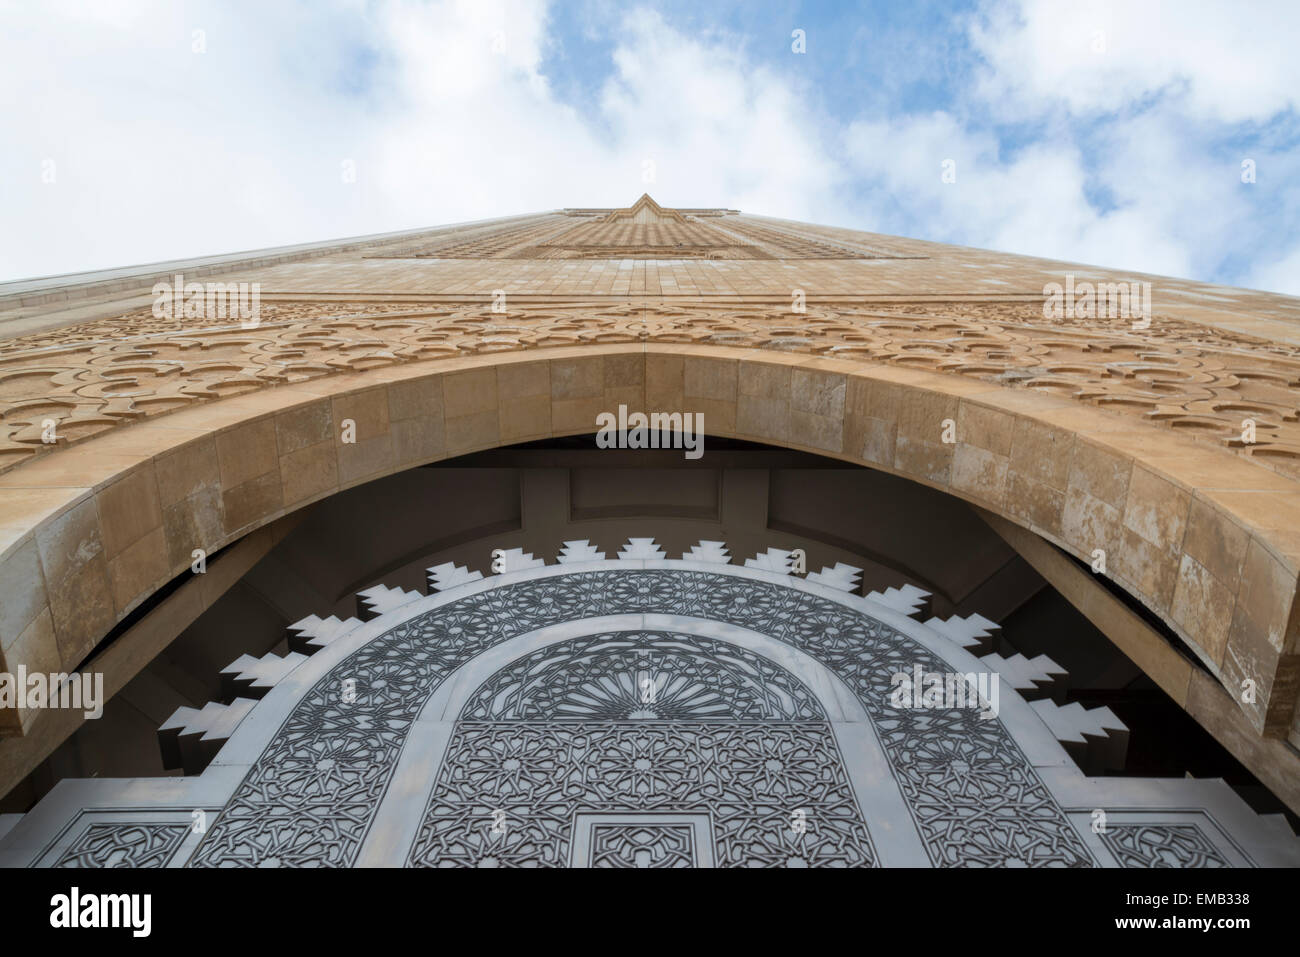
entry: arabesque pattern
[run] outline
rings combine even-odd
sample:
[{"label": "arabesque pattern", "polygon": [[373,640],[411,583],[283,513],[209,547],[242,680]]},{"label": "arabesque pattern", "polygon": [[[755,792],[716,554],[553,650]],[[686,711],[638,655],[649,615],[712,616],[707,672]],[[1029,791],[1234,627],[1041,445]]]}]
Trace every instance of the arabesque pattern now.
[{"label": "arabesque pattern", "polygon": [[875,854],[828,723],[581,722],[556,724],[525,722],[469,723],[459,725],[408,863],[413,866],[567,866],[571,831],[577,811],[707,812],[712,822],[715,864],[720,867],[793,866],[875,867]]},{"label": "arabesque pattern", "polygon": [[[356,855],[387,788],[406,734],[422,705],[446,677],[479,652],[546,625],[612,614],[673,614],[737,625],[792,645],[823,663],[853,690],[872,719],[931,860],[935,865],[980,866],[1013,861],[1030,866],[1092,866],[1092,855],[999,719],[984,720],[965,712],[978,726],[957,728],[932,719],[937,712],[894,709],[889,703],[892,674],[944,669],[940,660],[904,634],[843,605],[769,582],[684,570],[584,572],[506,585],[418,616],[370,641],[339,664],[303,698],[245,778],[192,857],[191,864],[202,866],[259,866],[267,863],[348,866]],[[345,680],[355,681],[356,700],[349,702],[340,692]],[[477,814],[475,828],[485,812],[460,806],[457,814]],[[527,837],[533,846],[547,844],[541,833]]]},{"label": "arabesque pattern", "polygon": [[[193,404],[284,384],[398,363],[574,345],[646,342],[732,346],[876,362],[967,376],[1071,398],[1234,449],[1269,467],[1300,477],[1300,348],[1253,341],[1244,335],[1158,318],[1139,335],[1122,319],[1074,319],[1052,323],[1042,319],[1041,303],[930,303],[810,306],[797,315],[769,306],[648,301],[612,304],[557,302],[543,306],[514,306],[503,316],[484,304],[341,304],[263,303],[261,321],[250,329],[236,322],[185,329],[185,320],[155,319],[149,311],[0,343],[0,471],[67,443]],[[54,419],[61,443],[42,442],[43,422]],[[1242,443],[1242,421],[1255,422],[1256,443]]]},{"label": "arabesque pattern", "polygon": [[[433,866],[544,865],[569,862],[573,828],[582,814],[637,811],[680,816],[692,812],[709,821],[712,860],[720,866],[872,866],[876,857],[831,728],[818,700],[798,678],[768,659],[722,641],[679,634],[624,632],[567,640],[517,660],[488,679],[466,703],[408,863]],[[661,824],[593,825],[592,866],[682,866],[695,832]]]},{"label": "arabesque pattern", "polygon": [[96,823],[90,825],[60,856],[53,866],[63,868],[132,868],[163,867],[167,865],[189,831],[189,826],[182,824],[124,823]]}]

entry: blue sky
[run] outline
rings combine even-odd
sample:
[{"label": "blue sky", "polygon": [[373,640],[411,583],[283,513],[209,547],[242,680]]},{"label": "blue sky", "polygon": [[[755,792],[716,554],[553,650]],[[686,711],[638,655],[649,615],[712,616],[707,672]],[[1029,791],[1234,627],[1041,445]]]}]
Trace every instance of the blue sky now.
[{"label": "blue sky", "polygon": [[[724,205],[759,213],[1300,295],[1300,18],[1294,2],[867,2],[842,4],[775,2],[369,2],[365,0],[0,2],[0,210],[0,280],[439,224],[565,206],[625,205],[645,190],[668,205]],[[794,30],[804,30],[806,53],[792,51]],[[1242,162],[1254,162],[1255,182],[1242,182]]]}]

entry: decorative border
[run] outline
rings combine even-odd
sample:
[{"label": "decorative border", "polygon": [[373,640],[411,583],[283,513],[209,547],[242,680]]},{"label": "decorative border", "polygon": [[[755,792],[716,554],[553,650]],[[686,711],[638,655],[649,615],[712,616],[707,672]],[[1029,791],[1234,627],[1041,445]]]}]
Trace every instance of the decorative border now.
[{"label": "decorative border", "polygon": [[[860,607],[851,611],[786,578],[672,567],[633,569],[624,567],[512,582],[409,616],[352,652],[311,688],[255,763],[189,863],[193,866],[252,866],[315,861],[338,867],[352,865],[385,794],[409,727],[422,705],[448,675],[479,653],[499,643],[550,624],[618,613],[678,614],[745,627],[805,651],[836,673],[858,696],[870,716],[933,864],[940,866],[994,866],[1014,862],[1030,865],[1093,866],[1094,859],[1001,720],[981,720],[974,712],[900,711],[886,707],[892,675],[920,665],[926,671],[948,671],[946,660]],[[343,705],[334,691],[346,681],[355,682],[356,705]]]}]

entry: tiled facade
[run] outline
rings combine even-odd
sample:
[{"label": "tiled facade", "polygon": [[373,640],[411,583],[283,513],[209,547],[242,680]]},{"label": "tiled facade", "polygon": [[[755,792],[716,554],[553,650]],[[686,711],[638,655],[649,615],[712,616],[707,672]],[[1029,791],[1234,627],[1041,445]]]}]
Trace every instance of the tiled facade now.
[{"label": "tiled facade", "polygon": [[[417,464],[522,441],[594,431],[597,414],[619,408],[702,412],[707,433],[763,441],[881,469],[951,493],[1040,536],[1089,565],[1104,551],[1107,575],[1161,619],[1198,660],[1174,657],[1152,677],[1221,738],[1300,739],[1295,703],[1300,672],[1300,427],[1295,424],[1300,365],[1300,303],[1285,297],[1145,276],[1109,276],[1153,283],[1153,323],[1136,331],[1126,317],[1051,321],[1042,317],[1044,283],[1108,277],[1089,268],[710,210],[682,214],[641,203],[622,213],[570,210],[305,253],[286,263],[223,266],[209,281],[260,283],[263,309],[258,325],[152,317],[148,277],[0,290],[0,441],[0,653],[4,669],[74,670],[132,609],[189,567],[195,548],[210,553],[315,500]],[[639,258],[517,258],[531,250],[605,246],[631,242]],[[0,714],[6,734],[29,733],[36,714]],[[1243,417],[1258,421],[1257,443],[1236,439]],[[41,442],[42,422],[56,419],[59,442]],[[752,258],[708,258],[744,246]],[[806,297],[806,313],[793,310],[796,289]]]}]

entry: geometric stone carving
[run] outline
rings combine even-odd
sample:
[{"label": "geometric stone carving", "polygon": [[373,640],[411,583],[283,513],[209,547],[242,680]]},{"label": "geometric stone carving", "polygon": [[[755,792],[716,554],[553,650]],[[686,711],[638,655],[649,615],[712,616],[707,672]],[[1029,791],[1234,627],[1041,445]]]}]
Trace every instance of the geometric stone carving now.
[{"label": "geometric stone carving", "polygon": [[[818,722],[788,724],[585,722],[561,723],[506,722],[465,722],[457,725],[424,821],[408,858],[408,866],[566,866],[577,809],[708,813],[713,820],[714,864],[720,867],[875,866],[876,857],[828,723]],[[804,811],[805,831],[791,827],[796,811]],[[704,757],[697,764],[679,760],[683,752]],[[655,842],[647,839],[632,842],[641,849]],[[629,860],[613,866],[636,866],[634,852]]]},{"label": "geometric stone carving", "polygon": [[825,567],[819,572],[814,572],[806,575],[805,580],[830,587],[851,594],[856,592],[863,569],[838,561],[834,567]]},{"label": "geometric stone carving", "polygon": [[[256,328],[231,330],[219,324],[157,319],[149,309],[6,340],[0,346],[15,387],[0,403],[0,468],[9,468],[61,447],[41,442],[40,418],[26,413],[35,397],[60,409],[60,425],[80,437],[237,392],[259,391],[287,380],[360,371],[368,366],[472,353],[483,349],[516,350],[574,343],[574,325],[604,322],[625,336],[663,341],[706,340],[713,326],[727,333],[727,346],[762,348],[773,342],[770,309],[764,304],[655,303],[621,302],[608,305],[598,321],[585,304],[549,303],[522,307],[518,331],[503,337],[486,305],[425,298],[415,306],[371,300],[345,324],[336,323],[337,310],[310,303],[262,303],[263,322]],[[1169,315],[1161,318],[1162,335],[1134,335],[1126,323],[1098,317],[1072,320],[1069,329],[1042,321],[1042,302],[842,303],[818,308],[782,346],[808,355],[815,352],[867,363],[916,363],[915,342],[924,343],[930,370],[961,373],[1024,389],[1050,387],[1090,404],[1104,399],[1109,410],[1170,431],[1191,427],[1210,436],[1220,447],[1295,475],[1300,468],[1300,427],[1292,418],[1298,359],[1295,347],[1279,346]],[[430,345],[426,324],[386,321],[385,313],[413,309],[441,313],[449,333],[445,340]],[[1259,419],[1257,443],[1243,445],[1239,437],[1243,404]],[[1141,362],[1115,361],[1111,342],[1141,349]],[[1172,377],[1196,383],[1183,392],[1153,391]],[[266,354],[295,349],[284,363],[265,363]],[[904,313],[906,322],[880,323],[881,314]],[[209,351],[222,349],[224,364],[213,366]],[[124,378],[123,355],[138,357]],[[1260,394],[1261,379],[1278,391]]]},{"label": "geometric stone carving", "polygon": [[183,768],[186,774],[196,774],[205,768],[257,702],[253,698],[235,698],[229,705],[209,701],[201,710],[183,706],[175,711],[157,731],[164,768]]},{"label": "geometric stone carving", "polygon": [[533,557],[532,553],[526,553],[521,548],[497,549],[493,559],[493,572],[504,574],[545,566],[545,560]]},{"label": "geometric stone carving", "polygon": [[324,619],[311,615],[287,627],[287,642],[290,650],[309,656],[322,649],[338,637],[360,624],[358,619],[352,618],[341,620],[335,616]]},{"label": "geometric stone carving", "polygon": [[952,616],[945,620],[932,617],[925,622],[926,625],[978,657],[992,652],[996,633],[1001,626],[976,613],[965,617]]},{"label": "geometric stone carving", "polygon": [[[146,308],[82,323],[40,322],[45,331],[0,343],[0,470],[15,467],[55,451],[42,437],[41,417],[56,409],[68,442],[227,396],[321,377],[446,357],[596,343],[673,343],[686,352],[712,344],[753,350],[753,359],[774,348],[824,357],[874,373],[891,363],[961,383],[975,380],[1017,390],[1028,412],[1036,394],[1121,416],[1164,431],[1154,437],[1231,462],[1229,455],[1292,478],[1300,477],[1300,425],[1295,414],[1300,354],[1294,344],[1241,333],[1241,316],[1256,312],[1268,322],[1295,313],[1294,302],[1168,280],[1159,322],[1142,334],[1111,313],[1046,322],[1037,288],[1062,265],[1020,260],[994,262],[986,255],[808,226],[783,226],[721,211],[680,220],[641,222],[647,206],[624,221],[555,213],[453,234],[440,233],[400,244],[432,270],[407,273],[408,266],[368,257],[397,254],[389,242],[323,265],[353,291],[348,305],[318,297],[318,283],[299,284],[308,268],[254,272],[278,289],[257,328],[158,316]],[[817,281],[841,287],[833,303],[824,299],[806,316],[776,322],[762,294],[740,301],[732,293],[771,288],[778,267],[743,262],[747,256],[824,258]],[[440,293],[467,280],[459,257],[515,259],[489,267],[547,296],[497,317],[480,298]],[[850,290],[878,265],[884,271],[877,291],[918,280],[935,295],[920,302],[870,302]],[[1169,623],[1203,648],[1211,635],[1192,629],[1182,586],[1177,597],[1143,596]],[[644,256],[741,256],[726,263],[698,262],[669,282],[674,294],[659,298],[657,267]],[[625,270],[638,278],[593,313],[572,284],[604,283]],[[1253,709],[1252,721],[1276,734],[1294,709],[1274,703]],[[83,295],[100,282],[55,292],[57,283],[36,283],[48,293],[7,300],[32,304]],[[596,256],[589,273],[542,266],[539,256]],[[1254,676],[1281,675],[1276,657],[1265,651]],[[1161,562],[1161,582],[1180,570],[1176,549]],[[1240,440],[1242,414],[1260,428],[1260,440]],[[1234,629],[1233,661],[1254,657]],[[1123,588],[1139,590],[1132,573],[1120,569]],[[1276,636],[1287,627],[1283,618],[1263,626]],[[126,277],[113,285],[121,293],[133,284]],[[1249,510],[1232,510],[1250,528]],[[890,459],[890,470],[913,472]],[[389,301],[400,288],[407,302]],[[711,290],[703,299],[687,290]],[[843,450],[859,460],[863,449]]]},{"label": "geometric stone carving", "polygon": [[729,553],[725,543],[720,541],[703,540],[682,555],[683,560],[721,564],[726,564],[730,563]]},{"label": "geometric stone carving", "polygon": [[571,564],[590,561],[604,560],[605,554],[590,544],[588,540],[566,541],[557,560],[559,564]]},{"label": "geometric stone carving", "polygon": [[1044,653],[1030,659],[1018,653],[1005,658],[996,653],[980,656],[981,663],[992,669],[1024,698],[1029,701],[1042,697],[1052,697],[1059,701],[1059,697],[1065,690],[1066,671]]},{"label": "geometric stone carving", "polygon": [[745,559],[744,567],[759,569],[784,575],[793,574],[792,551],[775,548],[769,548],[766,552],[760,553],[753,558]]},{"label": "geometric stone carving", "polygon": [[911,584],[906,584],[900,587],[887,587],[884,592],[872,592],[868,594],[867,598],[891,608],[908,617],[917,617],[925,612],[928,607],[930,594]]},{"label": "geometric stone carving", "polygon": [[[564,865],[570,861],[573,824],[580,812],[654,812],[656,823],[616,824],[604,847],[593,832],[591,854],[613,856],[595,866],[694,866],[694,827],[669,823],[674,815],[707,813],[712,823],[713,860],[720,866],[871,866],[876,858],[819,700],[797,678],[765,658],[720,641],[688,635],[632,632],[585,636],[555,644],[511,663],[484,682],[466,703],[408,862],[420,866]],[[797,810],[807,826],[802,830],[790,826]]]},{"label": "geometric stone carving", "polygon": [[653,633],[621,633],[586,636],[555,644],[510,664],[482,685],[462,708],[461,721],[527,720],[531,721],[598,720],[660,721],[823,721],[827,718],[817,698],[800,681],[765,658],[721,641],[685,635]]},{"label": "geometric stone carving", "polygon": [[[593,317],[579,302],[536,304],[509,319],[519,329],[508,334],[482,303],[425,301],[397,321],[389,314],[396,305],[373,298],[340,324],[337,305],[288,301],[267,304],[266,320],[257,329],[158,320],[146,310],[4,342],[4,414],[0,416],[0,470],[18,466],[53,452],[40,438],[39,408],[63,408],[69,442],[233,393],[391,363],[407,363],[502,348],[536,348],[592,340],[716,342],[760,352],[773,346],[860,362],[912,364],[938,375],[1014,385],[1023,400],[1040,390],[1121,416],[1140,416],[1146,426],[1163,428],[1157,442],[1229,444],[1201,450],[1227,462],[1240,457],[1271,471],[1300,476],[1300,427],[1294,420],[1297,349],[1290,345],[1271,346],[1192,321],[1206,303],[1181,318],[1165,317],[1145,336],[1103,317],[1065,324],[1041,323],[1041,302],[862,303],[820,307],[798,322],[800,336],[774,326],[764,304],[631,300]],[[1188,616],[1183,585],[1175,599],[1146,596],[1153,608],[1196,645],[1206,616]],[[1292,710],[1275,702],[1248,709],[1255,723],[1277,733]],[[1243,446],[1238,438],[1242,414],[1259,423],[1264,439]],[[1266,651],[1252,666],[1256,679],[1277,671],[1277,657]],[[1253,658],[1237,629],[1233,634],[1236,664]],[[1162,582],[1179,569],[1177,551],[1162,559]],[[1141,591],[1131,570],[1118,575],[1124,589]],[[905,321],[885,322],[877,309],[906,315]],[[1275,634],[1285,629],[1285,616],[1266,626]],[[1249,529],[1249,511],[1233,511]],[[1134,506],[1147,495],[1134,490]]]},{"label": "geometric stone carving", "polygon": [[257,659],[245,653],[221,671],[223,697],[228,699],[241,698],[260,699],[286,675],[307,660],[307,656],[297,652],[292,652],[282,657],[271,652]]},{"label": "geometric stone carving", "polygon": [[441,592],[469,582],[481,580],[484,576],[478,571],[470,571],[467,567],[448,562],[427,569],[429,587],[432,592]]},{"label": "geometric stone carving", "polygon": [[666,558],[666,554],[655,542],[654,538],[630,538],[627,544],[620,549],[618,556],[619,560],[661,560]]},{"label": "geometric stone carving", "polygon": [[1195,824],[1152,824],[1148,825],[1108,824],[1100,837],[1123,868],[1224,868],[1232,866]]},{"label": "geometric stone carving", "polygon": [[596,868],[688,868],[696,866],[695,829],[689,824],[657,823],[611,823],[594,825],[592,831],[592,846],[589,866]]},{"label": "geometric stone carving", "polygon": [[[973,659],[952,640],[987,630],[985,620],[949,619],[947,637],[921,623],[886,625],[875,602],[837,591],[818,594],[726,564],[704,572],[670,562],[649,570],[607,561],[583,571],[539,570],[459,596],[434,594],[397,608],[386,626],[366,628],[358,642],[358,620],[304,618],[292,637],[318,656],[297,661],[289,682],[289,659],[240,659],[225,674],[243,690],[280,681],[279,708],[258,720],[259,703],[240,697],[229,706],[180,709],[159,733],[162,748],[193,773],[235,732],[238,750],[228,760],[184,781],[73,781],[0,836],[0,863],[51,865],[73,847],[68,862],[130,861],[146,866],[347,866],[364,863],[458,866],[805,866],[894,863],[940,866],[1199,866],[1300,860],[1300,844],[1273,818],[1260,818],[1217,781],[1086,779],[1043,733],[1049,727],[1086,764],[1092,748],[1100,760],[1128,735],[1106,710],[1022,701],[1013,688],[1059,674],[1047,660]],[[893,701],[891,676],[916,669],[964,673],[990,668],[1008,679],[998,714]],[[173,853],[117,824],[70,844],[58,842],[82,813],[130,815],[130,826],[181,825],[195,808],[219,808],[203,834]],[[1088,834],[1088,810],[1108,812],[1110,831]],[[431,724],[415,720],[438,699],[456,702]],[[401,818],[403,840],[392,843],[394,814]],[[1215,826],[1186,827],[1197,813]],[[522,650],[492,657],[508,641]]]},{"label": "geometric stone carving", "polygon": [[[746,576],[669,569],[593,571],[527,579],[443,605],[367,642],[320,680],[284,722],[191,857],[190,866],[315,862],[344,866],[353,862],[389,779],[414,715],[444,677],[486,648],[549,623],[614,614],[674,614],[738,625],[801,649],[840,676],[870,716],[931,863],[941,866],[986,866],[1016,860],[1032,865],[1090,866],[1094,861],[1065,815],[998,719],[982,720],[971,711],[898,710],[889,705],[890,675],[920,664],[927,670],[944,670],[939,660],[907,637],[869,616],[818,596]],[[575,739],[556,739],[558,721],[537,722],[535,732],[519,722],[474,739],[466,721],[458,732],[467,760],[489,748],[535,744],[556,761],[596,733],[584,731]],[[742,835],[759,860],[774,862],[779,853],[799,857],[772,826]],[[483,817],[461,806],[452,844],[484,840]],[[555,849],[555,833],[544,814],[512,837]],[[735,748],[762,748],[766,724],[756,725],[735,741]],[[336,689],[345,676],[356,682],[356,704],[341,705]],[[677,738],[655,739],[671,749],[687,746],[679,731]],[[436,856],[455,852],[438,835]],[[719,865],[739,859],[724,848]],[[471,858],[488,854],[476,842]],[[429,860],[417,847],[412,862]],[[691,735],[705,733],[696,721]]]},{"label": "geometric stone carving", "polygon": [[165,867],[190,831],[190,826],[183,824],[96,823],[89,826],[60,856],[53,866],[60,868],[124,868]]},{"label": "geometric stone carving", "polygon": [[1094,774],[1123,767],[1129,735],[1127,727],[1106,705],[1086,710],[1080,702],[1073,702],[1062,706],[1049,699],[1030,701],[1030,705],[1085,773]]},{"label": "geometric stone carving", "polygon": [[423,597],[418,591],[405,591],[399,588],[392,588],[379,584],[358,593],[357,598],[358,617],[363,621],[371,620],[397,608]]}]

